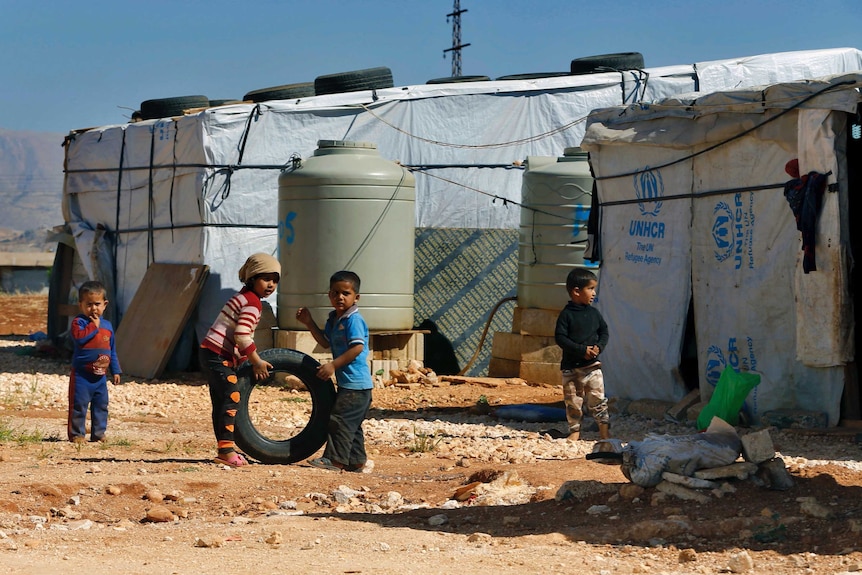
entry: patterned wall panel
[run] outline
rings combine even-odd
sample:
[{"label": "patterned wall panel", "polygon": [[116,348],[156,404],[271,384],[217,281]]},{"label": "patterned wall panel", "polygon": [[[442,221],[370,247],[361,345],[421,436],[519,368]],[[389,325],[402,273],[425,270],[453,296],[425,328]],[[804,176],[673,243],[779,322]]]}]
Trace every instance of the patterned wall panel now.
[{"label": "patterned wall panel", "polygon": [[[426,229],[416,229],[415,250],[415,288],[414,316],[416,325],[427,319],[434,321],[440,330],[452,343],[461,368],[465,367],[475,353],[490,313],[500,300],[516,295],[518,271],[518,230],[482,229]],[[477,376],[486,375],[494,332],[511,330],[514,302],[508,302],[500,306],[492,321],[480,353],[466,375]]]}]

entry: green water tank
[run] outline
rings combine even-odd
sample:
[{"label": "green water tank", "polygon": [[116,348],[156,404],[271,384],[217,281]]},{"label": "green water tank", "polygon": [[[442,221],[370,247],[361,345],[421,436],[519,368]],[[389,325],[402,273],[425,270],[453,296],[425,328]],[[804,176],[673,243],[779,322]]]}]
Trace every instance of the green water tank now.
[{"label": "green water tank", "polygon": [[519,307],[561,310],[569,300],[565,286],[566,276],[573,267],[586,267],[597,273],[598,264],[583,259],[587,235],[587,224],[591,204],[593,180],[588,163],[588,154],[577,147],[564,149],[564,155],[558,158],[535,156],[528,157],[522,183],[522,205],[519,236],[519,257],[517,295]]},{"label": "green water tank", "polygon": [[278,220],[279,224],[279,257],[283,270],[277,293],[279,329],[306,330],[295,318],[296,308],[307,307],[321,328],[332,307],[328,299],[329,279],[335,271],[348,270],[357,273],[361,280],[359,307],[371,330],[405,330],[413,327],[414,267],[414,227],[415,179],[409,171],[395,162],[382,158],[374,143],[321,139],[313,156],[300,162],[297,167],[283,171],[279,178]]}]

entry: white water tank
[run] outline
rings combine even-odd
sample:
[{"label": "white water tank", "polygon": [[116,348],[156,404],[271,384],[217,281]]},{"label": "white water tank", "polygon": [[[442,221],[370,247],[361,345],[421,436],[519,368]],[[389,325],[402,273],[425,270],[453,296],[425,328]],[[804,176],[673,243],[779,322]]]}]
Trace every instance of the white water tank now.
[{"label": "white water tank", "polygon": [[382,158],[374,143],[321,139],[313,156],[294,169],[284,171],[279,177],[278,219],[279,223],[279,258],[283,271],[277,292],[279,329],[306,330],[296,319],[295,312],[298,307],[308,307],[318,324],[322,323],[332,309],[328,296],[330,275],[342,269],[358,273],[361,281],[359,306],[370,330],[407,330],[413,327],[414,267],[414,227],[415,179],[409,171],[395,162]]},{"label": "white water tank", "polygon": [[583,258],[587,236],[587,224],[591,205],[593,180],[588,163],[588,154],[577,147],[565,148],[563,156],[558,158],[535,156],[528,157],[522,183],[522,205],[519,236],[519,256],[517,293],[518,307],[561,310],[569,300],[565,286],[566,276],[573,267],[586,267],[597,273],[599,265]]}]

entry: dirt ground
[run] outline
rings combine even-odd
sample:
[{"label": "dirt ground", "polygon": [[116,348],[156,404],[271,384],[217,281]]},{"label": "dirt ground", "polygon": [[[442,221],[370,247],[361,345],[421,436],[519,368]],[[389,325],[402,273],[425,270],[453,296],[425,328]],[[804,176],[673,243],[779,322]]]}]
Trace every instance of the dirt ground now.
[{"label": "dirt ground", "polygon": [[[0,573],[79,575],[97,573],[459,573],[705,573],[726,572],[832,574],[862,570],[862,449],[853,433],[769,430],[794,482],[790,491],[772,491],[749,481],[731,481],[723,498],[709,492],[703,503],[664,496],[651,487],[633,496],[619,467],[586,460],[597,435],[587,431],[581,441],[551,440],[538,427],[468,413],[482,396],[493,406],[522,403],[561,405],[559,388],[486,382],[376,390],[366,433],[374,469],[369,473],[328,472],[302,463],[230,469],[214,464],[207,391],[197,373],[173,374],[156,383],[124,378],[124,385],[112,387],[108,442],[73,445],[65,441],[65,361],[32,355],[32,342],[20,335],[44,329],[45,298],[1,297],[7,327],[0,353],[0,523]],[[282,389],[258,388],[252,396],[262,424],[300,406],[303,399]],[[647,431],[669,431],[668,424],[616,413],[613,430],[624,441],[640,440]],[[487,486],[497,476],[498,503],[482,503],[480,496],[453,503],[456,490],[475,481]],[[417,424],[424,429],[463,429],[479,429],[467,442],[450,432],[417,432]],[[573,497],[556,501],[559,488],[574,480]]]},{"label": "dirt ground", "polygon": [[3,293],[0,297],[3,307],[3,311],[0,318],[0,336],[9,335],[28,335],[35,332],[47,330],[47,295],[23,294],[8,295]]}]

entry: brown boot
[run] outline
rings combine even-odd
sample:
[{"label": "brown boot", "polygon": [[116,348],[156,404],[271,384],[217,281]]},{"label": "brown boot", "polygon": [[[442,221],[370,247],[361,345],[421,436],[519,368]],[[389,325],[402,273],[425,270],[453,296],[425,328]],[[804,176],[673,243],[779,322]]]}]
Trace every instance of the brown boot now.
[{"label": "brown boot", "polygon": [[599,435],[600,439],[609,439],[610,437],[609,427],[609,423],[598,423]]},{"label": "brown boot", "polygon": [[567,437],[567,440],[572,441],[578,441],[580,436],[580,431],[578,430],[576,431],[571,431]]}]

